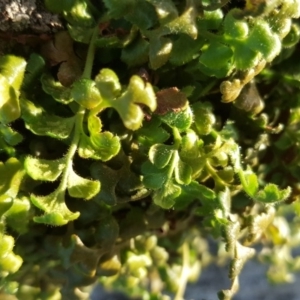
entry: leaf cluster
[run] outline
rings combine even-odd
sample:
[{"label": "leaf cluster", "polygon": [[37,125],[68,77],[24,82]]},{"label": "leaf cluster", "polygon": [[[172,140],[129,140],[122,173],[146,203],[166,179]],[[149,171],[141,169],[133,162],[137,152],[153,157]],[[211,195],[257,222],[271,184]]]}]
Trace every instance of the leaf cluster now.
[{"label": "leaf cluster", "polygon": [[[231,258],[229,273],[232,285],[219,292],[219,299],[231,299],[238,290],[238,277],[246,261],[256,254],[252,244],[263,241],[263,250],[259,255],[262,261],[274,263],[268,275],[274,282],[289,281],[292,272],[299,269],[299,259],[291,256],[293,248],[299,245],[299,141],[299,66],[298,62],[300,1],[247,1],[244,8],[228,1],[213,1],[131,0],[127,1],[105,0],[99,2],[86,0],[45,0],[46,9],[61,15],[66,21],[66,31],[60,32],[36,50],[25,51],[23,57],[11,53],[0,56],[0,293],[14,295],[19,299],[89,299],[83,288],[99,281],[106,287],[122,288],[125,292],[147,299],[168,299],[164,292],[168,290],[175,294],[175,299],[183,299],[186,282],[196,280],[202,268],[213,259],[207,239],[212,236],[220,248],[218,259]],[[163,284],[149,288],[148,277]],[[296,222],[287,223],[286,214],[292,215]]]}]

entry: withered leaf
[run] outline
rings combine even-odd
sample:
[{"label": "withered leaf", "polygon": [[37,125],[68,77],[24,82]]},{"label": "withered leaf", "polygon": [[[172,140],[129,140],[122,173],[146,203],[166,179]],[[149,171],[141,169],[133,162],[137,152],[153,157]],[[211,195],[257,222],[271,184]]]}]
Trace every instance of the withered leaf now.
[{"label": "withered leaf", "polygon": [[155,112],[156,114],[160,115],[164,115],[170,111],[177,112],[184,110],[188,102],[188,101],[184,93],[183,93],[178,89],[175,87],[171,87],[173,88],[169,88],[161,90],[156,93],[157,101],[157,108]]},{"label": "withered leaf", "polygon": [[55,34],[54,39],[51,40],[42,45],[41,50],[41,54],[48,62],[50,66],[59,66],[58,71],[56,75],[60,83],[65,86],[69,86],[77,79],[81,76],[83,68],[83,60],[78,57],[74,51],[74,43],[72,39],[67,31],[62,31]]}]

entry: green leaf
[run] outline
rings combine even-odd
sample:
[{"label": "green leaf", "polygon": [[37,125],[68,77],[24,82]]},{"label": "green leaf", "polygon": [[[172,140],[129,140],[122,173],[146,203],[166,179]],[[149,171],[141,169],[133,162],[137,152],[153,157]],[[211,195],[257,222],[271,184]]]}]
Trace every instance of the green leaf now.
[{"label": "green leaf", "polygon": [[99,193],[95,196],[94,200],[100,203],[104,202],[105,204],[110,205],[116,205],[117,203],[117,199],[116,192],[115,190],[118,183],[122,174],[119,170],[114,170],[104,164],[100,162],[96,162],[92,164],[91,169],[91,175],[96,179],[101,182],[101,189]]},{"label": "green leaf", "polygon": [[165,29],[163,30],[166,30],[168,34],[172,33],[179,34],[177,33],[182,33],[186,34],[192,38],[195,39],[197,38],[198,30],[195,22],[196,20],[197,13],[194,5],[189,5],[185,11],[184,10],[183,14],[178,17],[165,25]]},{"label": "green leaf", "polygon": [[177,197],[179,196],[181,192],[181,188],[177,185],[172,182],[173,181],[168,181],[163,187],[157,190],[153,193],[153,200],[155,204],[165,209],[169,209],[173,206],[175,202]]},{"label": "green leaf", "polygon": [[68,181],[67,188],[69,195],[75,198],[82,198],[86,200],[88,200],[94,197],[100,190],[100,183],[99,181],[95,181],[83,178],[75,173],[72,169],[68,174]]},{"label": "green leaf", "polygon": [[215,198],[216,196],[215,192],[211,189],[203,185],[198,182],[193,180],[189,184],[182,187],[187,193],[197,199],[201,200],[204,198],[211,200]]},{"label": "green leaf", "polygon": [[90,135],[97,134],[101,132],[102,128],[102,123],[99,117],[95,115],[90,112],[88,116],[88,128]]},{"label": "green leaf", "polygon": [[98,247],[107,251],[111,250],[111,249],[114,245],[119,235],[119,226],[117,221],[111,215],[100,219],[99,224],[96,228],[94,235],[95,241],[96,242]]},{"label": "green leaf", "polygon": [[258,64],[261,57],[260,53],[249,48],[247,42],[243,43],[238,42],[233,44],[234,54],[234,61],[237,68],[241,70],[246,70],[254,67]]},{"label": "green leaf", "polygon": [[190,166],[179,159],[174,169],[174,174],[176,182],[180,184],[184,184],[186,185],[190,184],[191,181],[192,169]]},{"label": "green leaf", "polygon": [[188,105],[187,108],[183,110],[178,112],[174,112],[172,111],[164,115],[160,116],[160,119],[165,123],[171,127],[175,127],[176,128],[180,131],[186,131],[191,125],[193,121],[193,114],[191,109]]},{"label": "green leaf", "polygon": [[121,60],[125,62],[128,66],[132,67],[133,66],[140,66],[148,62],[149,58],[149,42],[144,39],[144,38],[140,37],[131,43],[126,47],[122,49],[121,58]]},{"label": "green leaf", "polygon": [[114,99],[118,96],[120,95],[121,89],[121,85],[119,81],[119,79],[115,72],[110,69],[104,68],[99,73],[95,78],[96,85],[100,91],[101,95],[104,100],[110,100]]},{"label": "green leaf", "polygon": [[146,174],[143,178],[143,184],[144,184],[146,188],[153,189],[155,190],[161,188],[165,183],[168,179],[167,172],[167,170],[162,170],[161,172]]},{"label": "green leaf", "polygon": [[52,193],[46,196],[41,196],[31,195],[30,199],[33,204],[45,212],[45,214],[41,216],[34,217],[34,221],[38,223],[48,224],[54,226],[61,226],[66,224],[70,221],[72,221],[78,218],[80,214],[79,212],[74,213],[70,211],[67,207],[65,203],[65,192],[56,190]]},{"label": "green leaf", "polygon": [[216,42],[211,42],[207,47],[203,49],[199,61],[201,69],[205,74],[209,75],[213,75],[217,77],[224,77],[229,74],[233,67],[233,52],[230,47],[220,43]]},{"label": "green leaf", "polygon": [[161,126],[161,122],[158,117],[153,116],[150,122],[144,122],[143,126],[135,132],[135,135],[139,143],[147,147],[150,147],[155,144],[164,143],[170,136],[170,134]]},{"label": "green leaf", "polygon": [[7,81],[11,87],[12,86],[17,92],[19,90],[22,84],[26,66],[26,60],[23,58],[11,55],[5,55],[0,57],[0,74],[7,79]]},{"label": "green leaf", "polygon": [[[67,24],[67,26],[68,32],[74,41],[81,43],[87,44],[90,42],[94,29],[95,28],[83,27],[81,26],[76,24],[70,25],[72,24]],[[57,0],[59,1],[61,0]],[[67,1],[69,0],[65,0]]]},{"label": "green leaf", "polygon": [[153,164],[149,161],[146,161],[146,162],[142,164],[141,171],[144,176],[143,179],[143,184],[144,184],[146,188],[153,189],[158,189],[162,187],[169,178],[169,168],[167,165],[165,168],[161,169],[158,168]]},{"label": "green leaf", "polygon": [[172,0],[151,0],[147,1],[154,5],[155,10],[157,15],[159,19],[160,24],[166,24],[167,22],[172,20],[178,17],[178,12],[176,7]]},{"label": "green leaf", "polygon": [[204,102],[205,103],[199,102],[195,103],[197,104],[192,105],[192,108],[194,116],[194,120],[196,128],[197,128],[198,134],[203,135],[207,135],[211,132],[216,121],[215,116],[212,111],[212,107],[210,103]]},{"label": "green leaf", "polygon": [[256,200],[260,202],[267,203],[274,203],[286,200],[290,195],[291,193],[291,189],[292,188],[288,187],[285,189],[280,190],[277,185],[273,184],[268,184],[263,188],[265,189],[261,190],[256,194],[255,199]]},{"label": "green leaf", "polygon": [[247,171],[240,171],[239,174],[240,179],[243,187],[246,193],[251,197],[255,197],[255,196],[258,191],[259,187],[257,175],[251,171],[252,170],[248,167]]},{"label": "green leaf", "polygon": [[135,4],[136,4],[136,0],[129,0],[125,2],[116,0],[103,0],[104,4],[108,10],[110,17],[115,18],[120,18],[133,9]]},{"label": "green leaf", "polygon": [[14,238],[12,236],[6,235],[2,235],[1,238],[1,242],[0,255],[1,259],[3,257],[5,257],[5,255],[13,250],[14,244]]},{"label": "green leaf", "polygon": [[120,148],[120,143],[119,138],[115,136],[110,132],[104,132],[93,135],[89,137],[82,131],[79,143],[78,152],[79,156],[83,158],[90,158],[99,159],[105,161],[109,160],[113,157],[119,152]]},{"label": "green leaf", "polygon": [[31,206],[29,198],[22,196],[24,197],[14,199],[13,204],[10,208],[5,214],[6,222],[9,226],[21,234],[26,233],[28,230],[28,225],[31,220],[30,211]]},{"label": "green leaf", "polygon": [[[191,61],[200,55],[200,53],[199,49],[200,49],[204,46],[205,40],[202,36],[199,36],[196,40],[191,38],[190,36],[182,34],[183,35],[179,35],[178,39],[174,42],[173,43],[172,51],[169,60],[171,64],[178,66],[183,65]],[[187,49],[186,45],[190,45]]]},{"label": "green leaf", "polygon": [[181,194],[176,198],[176,202],[174,206],[175,210],[183,210],[185,209],[189,206],[192,201],[197,200],[201,203],[201,207],[207,206],[211,206],[215,205],[215,201],[210,201],[216,198],[216,195],[214,191],[196,181],[192,181],[187,185],[182,185],[181,188]]},{"label": "green leaf", "polygon": [[80,139],[78,147],[78,152],[79,156],[86,159],[89,158],[96,158],[95,150],[94,149],[91,143],[90,137],[85,134],[86,133],[81,133]]},{"label": "green leaf", "polygon": [[138,76],[135,75],[131,77],[130,82],[127,89],[122,94],[120,97],[110,102],[111,106],[115,108],[118,112],[124,124],[128,129],[133,130],[137,130],[141,125],[144,117],[144,113],[140,105],[141,104],[149,107],[152,112],[156,109],[156,98],[152,87],[150,83],[146,83]]},{"label": "green leaf", "polygon": [[22,98],[21,107],[22,105],[22,117],[25,122],[26,128],[30,130],[37,135],[48,136],[60,139],[65,139],[69,137],[73,129],[75,121],[75,117],[63,118],[55,115],[51,115],[46,113],[43,108],[35,106],[36,105],[29,101]]},{"label": "green leaf", "polygon": [[125,15],[125,19],[127,20],[142,30],[146,30],[152,27],[154,27],[157,22],[158,22],[156,13],[153,6],[149,3],[145,1],[141,0],[135,0],[134,6],[133,6],[131,10],[127,10],[128,13]]},{"label": "green leaf", "polygon": [[21,87],[27,91],[34,86],[41,75],[45,67],[45,62],[43,58],[39,55],[35,53],[32,53],[29,58],[29,59],[27,63],[24,79]]},{"label": "green leaf", "polygon": [[6,126],[8,125],[2,124],[0,122],[0,130],[1,136],[5,141],[8,144],[12,146],[15,146],[20,143],[23,139],[23,138],[19,133],[15,131],[10,127]]},{"label": "green leaf", "polygon": [[230,47],[227,46],[223,44],[216,42],[211,42],[208,46],[207,48],[203,49],[202,54],[199,61],[204,65],[212,69],[223,68],[221,67],[226,66],[231,63],[230,62],[232,59],[233,53]]},{"label": "green leaf", "polygon": [[65,158],[63,158],[56,160],[49,160],[31,157],[29,156],[25,158],[24,166],[26,171],[28,175],[30,175],[33,179],[37,180],[48,181],[53,181],[57,180],[66,166],[66,163]]},{"label": "green leaf", "polygon": [[69,23],[77,25],[84,27],[92,27],[95,23],[95,21],[92,14],[88,4],[89,3],[84,0],[72,0],[74,1],[68,3],[72,3],[72,7],[71,4],[64,12],[64,17]]},{"label": "green leaf", "polygon": [[14,158],[10,158],[5,162],[6,163],[0,162],[0,195],[4,195],[4,194],[10,197],[14,198],[17,196],[22,179],[24,175],[24,172],[23,167],[21,163],[18,159]]},{"label": "green leaf", "polygon": [[174,148],[171,146],[160,144],[156,144],[151,147],[149,151],[149,159],[157,168],[161,169],[163,168],[169,163],[172,156],[174,152]]},{"label": "green leaf", "polygon": [[181,140],[180,151],[180,156],[181,158],[190,160],[191,159],[195,159],[199,157],[200,153],[199,148],[201,148],[202,144],[197,135],[193,130],[189,129],[188,129],[186,133],[187,134],[183,136]]},{"label": "green leaf", "polygon": [[96,134],[92,134],[90,138],[91,144],[94,150],[94,155],[100,159],[104,161],[108,161],[109,160],[113,157],[117,155],[120,150],[121,147],[119,138],[116,136],[112,136],[114,135],[110,132],[104,132]]},{"label": "green leaf", "polygon": [[[14,273],[18,271],[21,266],[23,261],[21,257],[13,253],[12,250],[14,246],[14,240],[12,236],[6,235],[2,235],[1,233],[0,255],[0,272],[1,274]],[[6,276],[5,274],[4,277]]]},{"label": "green leaf", "polygon": [[159,34],[155,32],[153,32],[151,36],[150,41],[149,55],[150,65],[152,69],[156,70],[164,65],[169,59],[173,45],[171,39],[157,35]]},{"label": "green leaf", "polygon": [[53,77],[49,74],[48,73],[44,73],[41,78],[42,87],[45,92],[53,97],[56,101],[64,104],[68,104],[72,102],[74,100],[71,96],[71,89],[67,87],[64,87],[59,81],[55,81]]},{"label": "green leaf", "polygon": [[251,31],[247,40],[247,44],[249,48],[262,54],[264,59],[269,62],[273,60],[279,53],[281,49],[281,42],[279,37],[271,31],[271,29],[268,23],[262,20],[256,20]]},{"label": "green leaf", "polygon": [[222,24],[223,18],[224,20],[224,15],[221,9],[219,9],[212,11],[208,11],[204,10],[203,15],[203,17],[197,19],[197,26],[200,30],[204,29],[205,30],[218,30]]},{"label": "green leaf", "polygon": [[[0,74],[0,122],[5,123],[9,123],[19,118],[20,116],[20,107],[17,92],[10,84],[7,78]],[[12,80],[14,79],[13,77]]]},{"label": "green leaf", "polygon": [[73,85],[71,89],[71,97],[79,104],[85,108],[90,109],[94,108],[100,104],[102,100],[102,98],[98,89],[95,81],[88,79],[78,79]]},{"label": "green leaf", "polygon": [[4,195],[0,195],[0,218],[10,209],[13,204],[14,201],[13,198],[7,195],[3,194]]},{"label": "green leaf", "polygon": [[244,21],[240,15],[241,15],[242,11],[238,9],[233,9],[227,13],[223,23],[224,27],[225,34],[232,38],[237,39],[239,39],[246,38],[249,32],[249,28],[248,23]]}]

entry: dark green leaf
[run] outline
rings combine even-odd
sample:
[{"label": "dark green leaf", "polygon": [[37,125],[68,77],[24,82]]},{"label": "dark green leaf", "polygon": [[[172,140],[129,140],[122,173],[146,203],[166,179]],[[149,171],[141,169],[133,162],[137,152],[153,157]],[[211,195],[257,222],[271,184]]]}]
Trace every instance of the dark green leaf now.
[{"label": "dark green leaf", "polygon": [[106,204],[109,205],[113,205],[117,204],[117,200],[116,191],[115,193],[116,186],[120,179],[121,175],[122,175],[120,171],[111,169],[111,168],[100,162],[96,162],[92,164],[91,169],[91,174],[93,177],[101,182],[101,189],[99,193],[94,197],[96,201],[101,203],[102,201]]},{"label": "dark green leaf", "polygon": [[97,226],[94,234],[95,240],[99,247],[104,250],[109,251],[113,246],[117,239],[119,235],[119,226],[117,222],[112,216],[109,216],[105,218],[101,218],[99,221],[99,225]]},{"label": "dark green leaf", "polygon": [[39,55],[35,53],[32,53],[29,58],[26,68],[24,79],[22,84],[22,88],[26,89],[27,91],[34,86],[41,75],[43,70],[45,67],[45,62],[43,58]]},{"label": "dark green leaf", "polygon": [[122,49],[121,59],[130,67],[135,66],[140,66],[148,62],[149,58],[149,42],[145,40],[146,39],[140,37],[131,43],[126,47]]},{"label": "dark green leaf", "polygon": [[172,146],[165,145],[161,144],[156,144],[151,147],[149,151],[149,158],[152,163],[158,168],[161,169],[165,167],[169,162],[173,154],[174,150]]},{"label": "dark green leaf", "polygon": [[149,57],[151,68],[155,70],[163,66],[168,60],[170,56],[172,48],[173,47],[171,39],[165,37],[161,37],[156,33],[154,32],[150,41],[149,56]]}]

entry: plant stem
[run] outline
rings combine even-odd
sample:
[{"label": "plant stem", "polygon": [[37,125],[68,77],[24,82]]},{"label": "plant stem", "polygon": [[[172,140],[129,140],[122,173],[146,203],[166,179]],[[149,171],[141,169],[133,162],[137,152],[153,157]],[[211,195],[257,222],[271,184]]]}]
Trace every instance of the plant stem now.
[{"label": "plant stem", "polygon": [[78,112],[77,113],[75,122],[74,135],[72,140],[71,145],[65,157],[66,161],[66,166],[63,172],[61,181],[58,190],[59,190],[61,191],[67,189],[68,177],[72,168],[73,158],[77,150],[78,144],[80,139],[82,122],[83,122],[83,118],[85,113],[85,109],[84,107],[80,107]]},{"label": "plant stem", "polygon": [[207,160],[205,164],[206,169],[211,176],[215,181],[215,182],[221,186],[228,186],[228,184],[220,178],[217,174],[215,170]]},{"label": "plant stem", "polygon": [[179,281],[179,286],[176,293],[174,300],[183,300],[184,294],[186,287],[188,279],[189,271],[189,246],[187,242],[185,241],[182,247],[182,260],[183,258],[181,274]]},{"label": "plant stem", "polygon": [[92,74],[92,69],[94,60],[95,52],[95,47],[94,43],[96,38],[98,34],[98,26],[96,26],[93,32],[90,42],[86,59],[85,66],[83,73],[81,77],[83,78],[90,79]]},{"label": "plant stem", "polygon": [[172,128],[174,140],[174,145],[176,148],[177,149],[179,148],[181,140],[182,139],[179,131],[176,127],[174,127]]},{"label": "plant stem", "polygon": [[[74,134],[70,147],[66,155],[66,166],[63,172],[61,181],[59,186],[58,191],[62,191],[66,190],[68,182],[68,177],[72,168],[73,158],[77,150],[80,138],[82,127],[83,120],[85,112],[85,107],[80,106],[76,115]],[[84,70],[81,78],[85,78],[90,79],[92,74],[92,68],[94,60],[95,52],[95,47],[94,42],[97,36],[98,32],[98,27],[95,27],[93,34],[91,38],[89,46]]]}]

